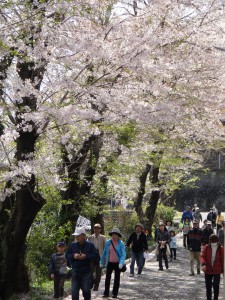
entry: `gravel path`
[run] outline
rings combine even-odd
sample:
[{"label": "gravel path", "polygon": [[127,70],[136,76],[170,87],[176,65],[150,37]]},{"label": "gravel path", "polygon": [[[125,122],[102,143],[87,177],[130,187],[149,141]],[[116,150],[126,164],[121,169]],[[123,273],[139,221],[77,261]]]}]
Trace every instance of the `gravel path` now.
[{"label": "gravel path", "polygon": [[[129,264],[126,272],[121,275],[121,281],[118,299],[125,300],[140,300],[144,299],[153,300],[174,300],[178,299],[187,300],[205,300],[206,298],[205,292],[204,275],[201,271],[201,275],[189,276],[189,251],[182,247],[182,236],[178,236],[178,240],[177,259],[169,263],[169,270],[158,271],[158,262],[156,261],[154,253],[151,253],[151,259],[145,265],[142,276],[139,279],[136,274],[133,278],[129,278]],[[96,292],[92,292],[92,300],[98,300],[102,299],[104,288],[105,275],[103,276],[101,282],[99,290]],[[220,295],[219,299],[223,299],[223,279],[221,276]],[[63,299],[66,300],[72,300],[71,295]],[[80,300],[84,299],[81,295]],[[112,299],[110,296],[108,299]]]}]

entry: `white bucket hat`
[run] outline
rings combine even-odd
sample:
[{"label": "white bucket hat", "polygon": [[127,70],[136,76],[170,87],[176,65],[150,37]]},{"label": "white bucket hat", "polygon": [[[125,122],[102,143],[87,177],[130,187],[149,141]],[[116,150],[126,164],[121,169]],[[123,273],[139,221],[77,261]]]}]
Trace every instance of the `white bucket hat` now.
[{"label": "white bucket hat", "polygon": [[113,233],[114,235],[114,233],[118,235],[120,238],[122,236],[119,229],[117,228],[113,228],[109,233],[109,234],[111,237]]},{"label": "white bucket hat", "polygon": [[77,228],[76,228],[74,233],[71,235],[78,236],[82,234],[85,234],[86,236],[86,233],[85,228],[81,227]]}]

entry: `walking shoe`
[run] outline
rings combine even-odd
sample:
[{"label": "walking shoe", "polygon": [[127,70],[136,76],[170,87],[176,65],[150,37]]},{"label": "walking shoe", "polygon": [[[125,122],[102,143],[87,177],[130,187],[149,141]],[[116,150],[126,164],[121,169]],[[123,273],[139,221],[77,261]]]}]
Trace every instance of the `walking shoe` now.
[{"label": "walking shoe", "polygon": [[192,272],[188,275],[193,276],[194,276],[194,272]]},{"label": "walking shoe", "polygon": [[129,277],[134,277],[134,274],[129,274]]},{"label": "walking shoe", "polygon": [[197,270],[197,274],[200,274],[200,270]]},{"label": "walking shoe", "polygon": [[174,260],[176,260],[176,257],[174,257]]},{"label": "walking shoe", "polygon": [[142,274],[137,274],[137,278],[138,276],[140,279],[141,275]]},{"label": "walking shoe", "polygon": [[108,295],[103,295],[102,298],[108,298],[110,296]]},{"label": "walking shoe", "polygon": [[117,298],[117,296],[116,295],[112,295],[112,298]]},{"label": "walking shoe", "polygon": [[98,286],[94,286],[93,291],[98,291]]},{"label": "walking shoe", "polygon": [[159,271],[163,271],[163,268],[159,268]]}]

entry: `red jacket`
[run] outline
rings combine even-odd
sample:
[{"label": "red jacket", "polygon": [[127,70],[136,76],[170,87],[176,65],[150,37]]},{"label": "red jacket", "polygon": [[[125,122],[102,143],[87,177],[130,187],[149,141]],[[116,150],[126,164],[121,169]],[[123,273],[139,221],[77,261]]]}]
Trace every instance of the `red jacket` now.
[{"label": "red jacket", "polygon": [[219,245],[216,252],[215,260],[212,267],[211,261],[212,253],[212,249],[209,243],[204,248],[201,255],[201,261],[202,265],[206,265],[206,274],[210,274],[212,275],[219,274],[223,273],[224,257],[224,247]]}]

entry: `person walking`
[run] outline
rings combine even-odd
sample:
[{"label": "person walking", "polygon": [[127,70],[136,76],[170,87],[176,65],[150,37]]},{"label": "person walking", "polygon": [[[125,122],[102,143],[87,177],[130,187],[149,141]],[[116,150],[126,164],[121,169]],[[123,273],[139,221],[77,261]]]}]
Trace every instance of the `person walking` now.
[{"label": "person walking", "polygon": [[216,219],[217,215],[216,214],[213,210],[213,208],[210,208],[210,211],[207,216],[207,220],[212,222],[212,228],[214,229],[216,223]]},{"label": "person walking", "polygon": [[111,237],[111,239],[107,240],[100,260],[100,265],[101,269],[104,265],[106,268],[105,289],[104,291],[103,298],[105,298],[109,297],[110,284],[112,272],[114,271],[114,281],[112,293],[112,298],[117,298],[118,292],[119,292],[120,282],[120,278],[121,270],[125,262],[126,255],[125,246],[124,242],[121,239],[121,234],[119,229],[118,228],[114,228],[108,233]]},{"label": "person walking", "polygon": [[144,252],[148,250],[148,246],[147,239],[145,233],[141,230],[143,230],[143,228],[142,224],[138,223],[135,226],[135,230],[129,237],[127,241],[126,246],[127,247],[131,246],[132,251],[131,256],[130,273],[129,277],[133,277],[134,275],[134,268],[135,262],[137,263],[138,271],[138,276],[140,276],[141,275],[144,263]]},{"label": "person walking", "polygon": [[184,210],[182,214],[181,221],[183,223],[186,217],[187,218],[188,217],[191,222],[193,219],[193,214],[190,206],[188,206],[187,205],[186,210]]},{"label": "person walking", "polygon": [[[155,225],[156,229],[155,227],[154,238],[154,240],[156,244],[156,247],[158,245],[157,240],[157,238],[159,230],[159,226],[162,224],[164,224],[164,221],[163,220],[159,220],[159,224],[157,228]],[[156,253],[157,251],[156,256],[156,261],[159,261],[159,256],[158,252],[159,252],[157,248],[156,249]],[[165,231],[167,231],[167,229],[165,226]]]},{"label": "person walking", "polygon": [[211,236],[210,234],[209,244],[206,245],[203,250],[201,256],[202,271],[205,273],[205,278],[206,292],[207,300],[211,300],[212,298],[212,287],[213,285],[214,296],[214,300],[218,300],[219,294],[220,276],[223,272],[224,260],[224,251],[223,246],[220,245],[218,236],[216,234],[212,234]]},{"label": "person walking", "polygon": [[190,276],[194,276],[194,260],[198,261],[197,262],[197,274],[200,274],[200,260],[201,246],[203,239],[203,233],[201,229],[199,227],[199,221],[197,220],[193,220],[193,228],[189,231],[188,236],[188,240],[187,238],[189,252],[190,266]]},{"label": "person walking", "polygon": [[65,246],[66,248],[65,242],[61,241],[59,242],[58,242],[56,246],[57,252],[53,254],[52,253],[50,264],[49,271],[51,279],[53,279],[54,283],[54,299],[58,299],[62,300],[63,299],[64,289],[64,284],[67,274],[67,260],[65,254]]},{"label": "person walking", "polygon": [[176,260],[176,256],[177,244],[177,239],[175,235],[175,231],[173,230],[172,229],[169,233],[171,237],[170,244],[169,243],[170,249],[170,256],[171,262],[173,259]]},{"label": "person walking", "polygon": [[187,217],[186,217],[183,223],[183,247],[186,248],[187,246],[187,236],[189,231],[191,227],[190,224],[190,219]]},{"label": "person walking", "polygon": [[196,207],[194,212],[193,215],[193,219],[196,219],[200,222],[198,223],[202,222],[202,217],[199,207]]},{"label": "person walking", "polygon": [[97,224],[95,224],[93,228],[94,232],[94,234],[90,235],[88,238],[89,241],[93,243],[99,254],[99,256],[96,260],[92,260],[91,263],[93,278],[93,291],[98,291],[101,278],[102,274],[102,270],[100,267],[100,258],[103,252],[105,245],[106,241],[106,237],[104,235],[100,234],[101,232],[101,226],[98,222]]},{"label": "person walking", "polygon": [[161,223],[159,225],[159,229],[157,237],[157,241],[158,245],[157,247],[159,255],[159,271],[163,271],[162,259],[164,259],[166,268],[167,269],[169,268],[167,254],[169,246],[170,240],[170,236],[168,232],[169,231],[165,231],[165,225]]},{"label": "person walking", "polygon": [[216,218],[216,229],[217,235],[219,230],[221,227],[222,229],[222,222],[224,221],[224,217],[221,213],[221,211],[218,211],[218,214]]},{"label": "person walking", "polygon": [[91,300],[91,286],[92,276],[91,265],[91,261],[98,259],[99,255],[96,248],[95,248],[94,244],[86,240],[86,233],[85,228],[81,227],[77,228],[73,234],[71,234],[75,236],[76,241],[72,242],[67,251],[66,256],[67,260],[72,267],[72,300],[79,300],[79,291],[82,290],[84,300]]},{"label": "person walking", "polygon": [[209,243],[209,239],[210,235],[214,233],[212,228],[212,224],[211,221],[207,221],[207,225],[205,229],[203,229],[203,238],[202,245],[204,246],[208,244]]},{"label": "person walking", "polygon": [[225,221],[223,221],[222,224],[222,228],[219,229],[218,233],[219,243],[222,245],[224,245],[224,241],[225,231]]}]

